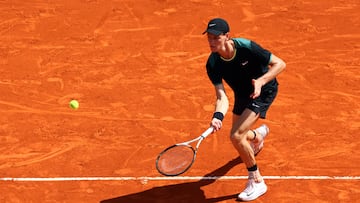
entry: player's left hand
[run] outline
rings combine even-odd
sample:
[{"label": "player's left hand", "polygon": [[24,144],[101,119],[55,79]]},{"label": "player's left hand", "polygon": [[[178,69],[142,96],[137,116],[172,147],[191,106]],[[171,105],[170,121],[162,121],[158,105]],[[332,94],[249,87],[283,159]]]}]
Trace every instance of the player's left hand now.
[{"label": "player's left hand", "polygon": [[261,89],[263,85],[261,82],[255,79],[252,79],[252,83],[254,87],[254,92],[249,96],[253,99],[254,99],[260,96],[261,92]]}]

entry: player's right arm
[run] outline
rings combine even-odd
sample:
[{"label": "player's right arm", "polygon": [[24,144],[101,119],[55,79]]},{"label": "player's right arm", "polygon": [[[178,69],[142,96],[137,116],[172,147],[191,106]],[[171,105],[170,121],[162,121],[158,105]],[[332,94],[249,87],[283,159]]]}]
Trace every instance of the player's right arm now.
[{"label": "player's right arm", "polygon": [[[220,120],[218,116],[220,112],[224,117],[226,115],[229,105],[228,97],[227,97],[224,86],[222,83],[220,84],[215,85],[216,99],[215,106],[214,116],[211,121],[211,126],[213,126],[214,127],[214,131],[219,131],[222,126],[222,120],[221,118]],[[216,113],[217,115],[216,117],[215,115]]]}]

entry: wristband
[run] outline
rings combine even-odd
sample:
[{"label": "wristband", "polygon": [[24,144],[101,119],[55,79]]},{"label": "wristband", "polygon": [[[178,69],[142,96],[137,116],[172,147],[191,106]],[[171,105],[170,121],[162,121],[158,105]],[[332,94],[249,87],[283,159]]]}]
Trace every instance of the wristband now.
[{"label": "wristband", "polygon": [[213,118],[216,118],[222,121],[224,118],[224,114],[221,112],[216,112],[213,114]]}]

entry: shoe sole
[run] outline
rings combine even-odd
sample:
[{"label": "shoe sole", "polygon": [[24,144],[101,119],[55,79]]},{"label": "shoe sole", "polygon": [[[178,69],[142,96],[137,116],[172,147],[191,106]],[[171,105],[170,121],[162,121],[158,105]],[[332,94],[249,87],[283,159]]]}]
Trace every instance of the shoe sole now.
[{"label": "shoe sole", "polygon": [[252,144],[251,148],[252,147],[254,151],[254,154],[255,156],[261,152],[264,146],[264,141],[264,139],[261,144],[260,142],[259,146],[262,146],[258,148],[260,149],[255,153],[255,148],[253,144]]},{"label": "shoe sole", "polygon": [[[268,136],[269,132],[269,127],[266,125],[265,124],[267,131],[266,129],[267,132],[265,136],[263,136],[262,144],[261,142],[260,144],[258,145],[262,147],[259,147],[259,151],[253,154],[255,155],[255,156],[259,154],[262,150],[264,146],[264,142],[266,137]],[[254,147],[252,147],[253,149],[254,151]]]}]

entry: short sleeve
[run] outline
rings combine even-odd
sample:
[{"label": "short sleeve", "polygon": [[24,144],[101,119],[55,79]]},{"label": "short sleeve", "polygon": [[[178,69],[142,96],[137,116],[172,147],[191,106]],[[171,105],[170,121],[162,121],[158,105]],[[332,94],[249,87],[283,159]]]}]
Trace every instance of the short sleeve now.
[{"label": "short sleeve", "polygon": [[242,38],[235,38],[233,39],[235,43],[238,47],[248,48],[246,49],[250,50],[250,51],[260,64],[265,65],[265,66],[269,64],[271,59],[271,52],[261,47],[260,45],[253,41],[248,39]]},{"label": "short sleeve", "polygon": [[214,85],[217,85],[222,83],[222,76],[220,70],[221,69],[216,68],[215,58],[213,54],[211,55],[210,55],[206,65],[207,74],[209,78]]},{"label": "short sleeve", "polygon": [[264,65],[268,65],[270,62],[272,53],[267,50],[263,48],[255,42],[251,41],[250,47],[251,51],[259,61],[260,63]]}]

